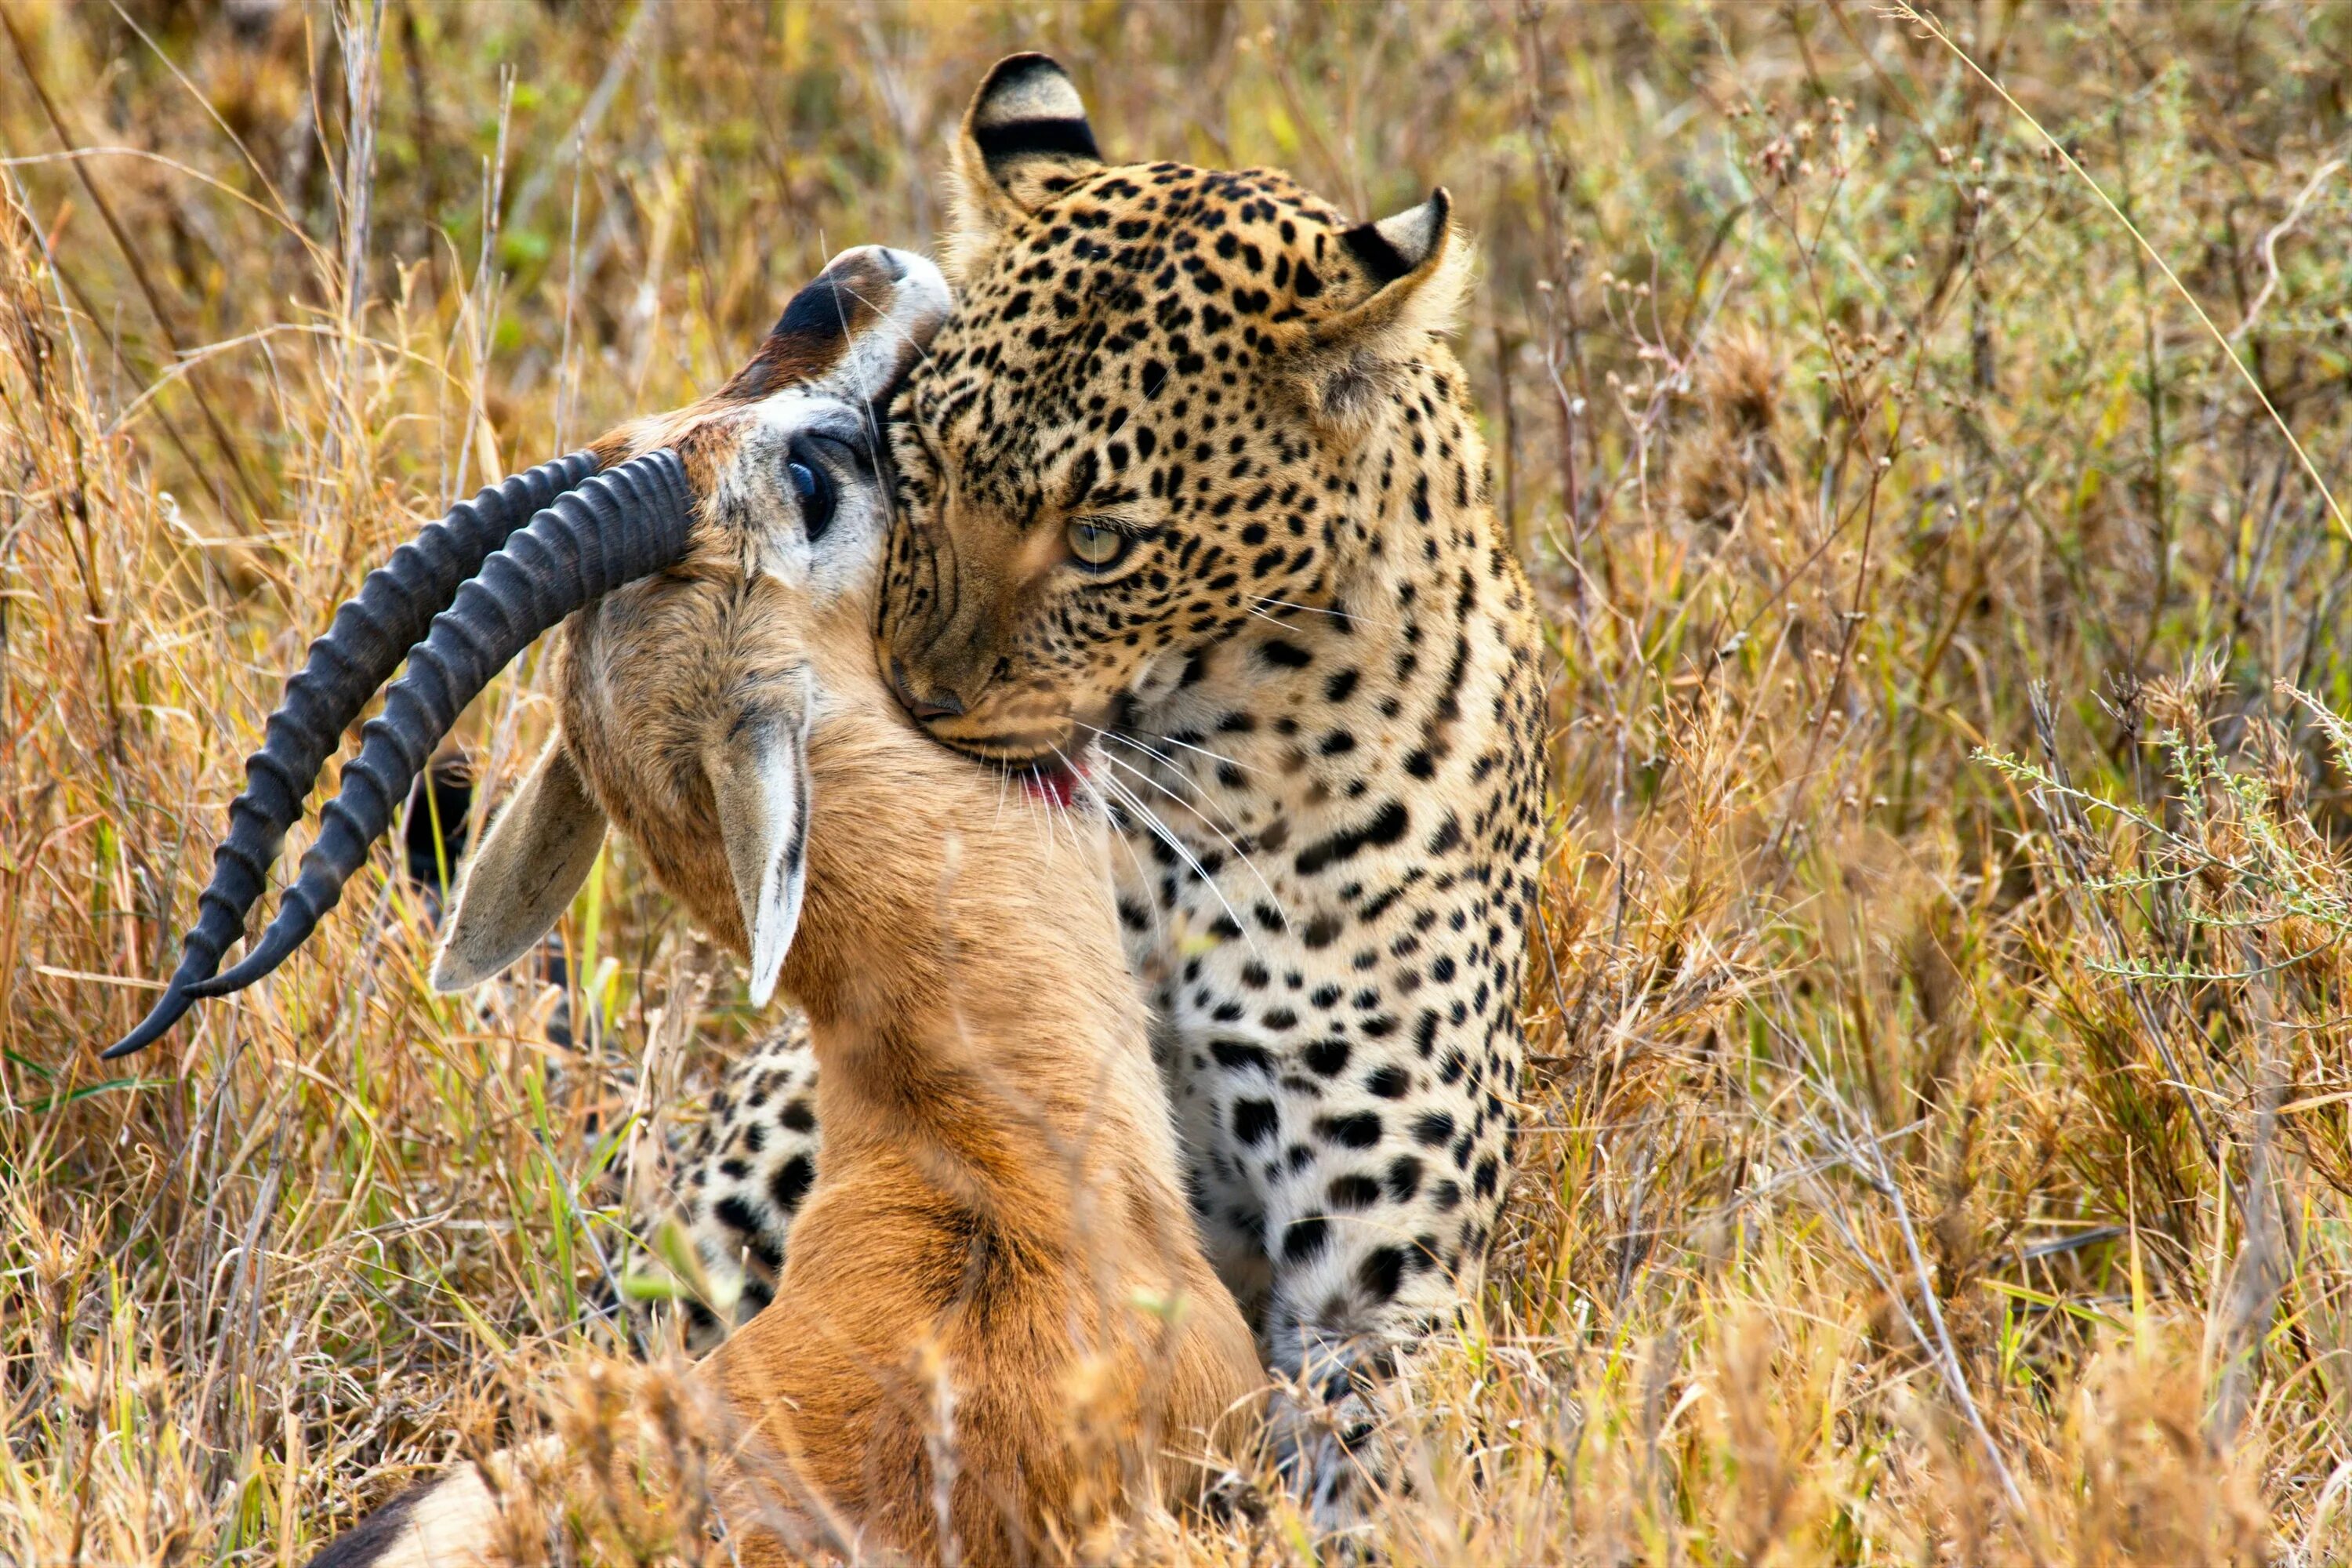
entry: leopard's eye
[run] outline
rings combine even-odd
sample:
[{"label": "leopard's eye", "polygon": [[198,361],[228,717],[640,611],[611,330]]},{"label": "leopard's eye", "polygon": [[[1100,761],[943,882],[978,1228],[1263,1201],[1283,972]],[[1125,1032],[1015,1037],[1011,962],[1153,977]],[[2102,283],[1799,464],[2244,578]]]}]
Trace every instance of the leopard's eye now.
[{"label": "leopard's eye", "polygon": [[1132,542],[1129,536],[1114,529],[1084,520],[1070,522],[1067,531],[1067,540],[1073,558],[1092,570],[1103,570],[1117,563],[1124,554]]}]

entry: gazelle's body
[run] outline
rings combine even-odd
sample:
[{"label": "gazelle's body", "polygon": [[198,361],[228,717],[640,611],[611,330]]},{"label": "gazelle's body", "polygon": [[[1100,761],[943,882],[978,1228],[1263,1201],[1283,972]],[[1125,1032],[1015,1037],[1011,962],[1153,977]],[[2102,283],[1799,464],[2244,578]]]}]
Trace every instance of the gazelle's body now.
[{"label": "gazelle's body", "polygon": [[[937,1518],[929,1494],[907,1483],[928,1469],[943,1416],[924,1352],[952,1371],[957,1525],[966,1563],[1013,1562],[1132,1489],[1122,1466],[1150,1456],[1153,1490],[1172,1499],[1196,1488],[1200,1475],[1159,1445],[1196,1446],[1260,1380],[1249,1331],[1196,1243],[1139,1002],[1128,979],[1093,826],[1049,823],[1046,806],[1002,799],[996,783],[915,732],[875,685],[812,734],[814,797],[809,903],[784,978],[810,1011],[827,1147],[773,1303],[714,1356],[709,1372],[737,1408],[771,1413],[817,1490],[887,1540],[929,1553]],[[1088,1440],[1096,1430],[1139,1435],[1134,1455]],[[839,673],[874,677],[870,654]]]},{"label": "gazelle's body", "polygon": [[[1197,1245],[1140,1003],[1118,943],[1098,820],[1053,808],[923,737],[883,688],[870,645],[870,595],[858,592],[824,605],[803,629],[815,703],[807,745],[812,805],[806,900],[781,978],[809,1014],[826,1142],[815,1185],[797,1217],[777,1300],[703,1365],[735,1409],[767,1413],[769,1436],[829,1504],[897,1544],[929,1554],[937,1516],[928,1481],[931,1447],[945,1438],[960,1456],[955,1515],[965,1563],[1013,1562],[1129,1489],[1118,1453],[1087,1444],[1083,1431],[1137,1428],[1172,1443],[1213,1428],[1259,1379],[1248,1329]],[[629,726],[657,700],[651,677],[675,681],[652,649],[724,646],[729,591],[674,587],[608,597],[576,626],[565,684],[566,742],[614,817],[656,793],[665,756],[636,744]],[[737,907],[717,826],[683,814],[630,829],[665,882],[721,931]],[[933,1352],[953,1380],[952,1436],[925,1363]],[[1154,1479],[1163,1496],[1198,1481],[1181,1462],[1160,1462]]]},{"label": "gazelle's body", "polygon": [[[752,366],[705,405],[618,433],[597,447],[607,473],[683,474],[692,516],[683,543],[615,589],[533,601],[539,626],[568,607],[562,734],[495,826],[467,874],[435,981],[446,990],[480,980],[533,944],[571,900],[613,820],[704,924],[750,952],[756,1001],[781,979],[810,1014],[825,1148],[773,1305],[689,1374],[719,1412],[712,1489],[742,1562],[783,1561],[802,1528],[852,1552],[880,1548],[976,1565],[1053,1560],[1081,1545],[1127,1503],[1196,1491],[1200,1455],[1262,1380],[1248,1328],[1201,1251],[1107,881],[1099,814],[1028,797],[996,771],[928,741],[891,699],[876,667],[870,626],[887,502],[872,468],[864,407],[892,382],[946,309],[945,286],[920,258],[867,249],[841,258],[787,311]],[[518,1467],[504,1458],[421,1487],[327,1549],[320,1565],[508,1563],[517,1532],[499,1517]],[[486,613],[464,638],[504,655]],[[508,643],[531,627],[505,609]]]}]

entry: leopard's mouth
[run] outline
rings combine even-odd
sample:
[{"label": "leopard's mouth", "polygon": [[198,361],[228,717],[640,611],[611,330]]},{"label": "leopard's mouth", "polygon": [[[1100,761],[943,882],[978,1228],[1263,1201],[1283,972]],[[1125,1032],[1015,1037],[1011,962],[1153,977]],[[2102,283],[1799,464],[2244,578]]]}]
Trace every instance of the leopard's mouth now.
[{"label": "leopard's mouth", "polygon": [[985,755],[963,746],[956,747],[985,762],[1019,787],[1025,795],[1066,809],[1079,807],[1102,794],[1094,782],[1100,768],[1098,748],[1091,743],[1076,747],[1064,742],[1016,752],[1008,748]]},{"label": "leopard's mouth", "polygon": [[1006,769],[1028,795],[1064,808],[1077,805],[1086,776],[1083,768],[1057,756]]},{"label": "leopard's mouth", "polygon": [[929,738],[953,751],[1014,774],[1029,769],[1050,771],[1056,767],[1074,767],[1082,774],[1087,771],[1087,757],[1096,747],[1103,729],[1066,717],[1028,728],[977,733],[959,733],[953,721],[918,721]]},{"label": "leopard's mouth", "polygon": [[1095,745],[1073,746],[1066,736],[1052,741],[1037,735],[968,737],[940,733],[933,726],[925,725],[934,740],[959,753],[986,764],[1020,787],[1025,795],[1066,808],[1081,804],[1087,784],[1095,769]]},{"label": "leopard's mouth", "polygon": [[1010,773],[1033,766],[1046,766],[1066,761],[1073,748],[1066,733],[1033,732],[1015,734],[961,735],[945,731],[940,725],[926,723],[921,726],[929,738],[955,752]]}]

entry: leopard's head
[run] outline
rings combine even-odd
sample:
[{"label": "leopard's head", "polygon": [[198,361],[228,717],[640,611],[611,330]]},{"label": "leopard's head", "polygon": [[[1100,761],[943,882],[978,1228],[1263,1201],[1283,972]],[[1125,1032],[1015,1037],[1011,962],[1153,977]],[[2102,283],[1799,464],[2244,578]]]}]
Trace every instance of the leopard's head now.
[{"label": "leopard's head", "polygon": [[[1280,606],[1325,605],[1389,516],[1431,517],[1423,448],[1442,439],[1475,443],[1466,420],[1436,416],[1462,399],[1462,377],[1442,339],[1460,300],[1470,248],[1451,228],[1446,193],[1379,223],[1352,224],[1280,172],[1104,163],[1077,91],[1050,58],[1024,54],[997,65],[966,112],[955,170],[960,226],[949,261],[961,286],[958,307],[894,407],[892,437],[902,485],[877,617],[881,657],[902,702],[941,742],[1017,766],[1075,755],[1130,697],[1149,698],[1181,683],[1192,655]],[[1484,456],[1457,451],[1446,470],[1478,475]]]}]

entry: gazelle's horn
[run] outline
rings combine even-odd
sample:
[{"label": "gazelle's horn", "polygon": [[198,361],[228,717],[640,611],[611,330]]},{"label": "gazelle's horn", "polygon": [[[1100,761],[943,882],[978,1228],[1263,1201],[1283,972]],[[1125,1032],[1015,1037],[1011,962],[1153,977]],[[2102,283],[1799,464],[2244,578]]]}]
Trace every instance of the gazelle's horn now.
[{"label": "gazelle's horn", "polygon": [[[278,965],[332,906],[457,715],[518,652],[572,611],[629,580],[667,565],[683,552],[692,507],[683,466],[674,452],[663,449],[590,477],[595,459],[584,451],[516,478],[491,493],[502,510],[494,541],[469,554],[471,542],[406,545],[341,613],[270,722],[267,745],[248,763],[248,790],[239,800],[179,971],[146,1021],[104,1054],[111,1058],[142,1048],[166,1030],[196,998],[240,989]],[[232,972],[215,975],[220,954],[240,932],[280,842],[336,738],[406,653],[410,668],[387,694],[385,710],[365,727],[361,754],[344,768],[338,795],[322,814],[320,835],[266,935]],[[367,595],[398,567],[402,573],[371,607]]]},{"label": "gazelle's horn", "polygon": [[184,936],[181,960],[163,995],[138,1026],[105,1054],[110,1058],[141,1049],[166,1032],[193,1004],[189,987],[215,975],[223,952],[242,934],[246,917],[264,891],[267,871],[341,736],[457,591],[509,536],[552,500],[581,483],[597,467],[594,456],[584,449],[516,475],[453,508],[369,575],[357,595],[339,607],[328,631],[311,644],[304,668],[289,681],[280,705],[267,722],[264,745],[247,761],[247,787],[231,805],[229,830],[215,851],[214,875],[199,900],[196,921]]},{"label": "gazelle's horn", "polygon": [[278,966],[330,911],[460,712],[519,653],[572,612],[626,583],[674,563],[685,552],[692,504],[683,463],[667,447],[598,474],[553,501],[482,564],[410,654],[407,671],[387,691],[383,711],[364,728],[362,751],[342,771],[337,795],[321,813],[320,832],[269,928],[234,968],[189,988],[195,996],[216,996],[242,989]]}]

